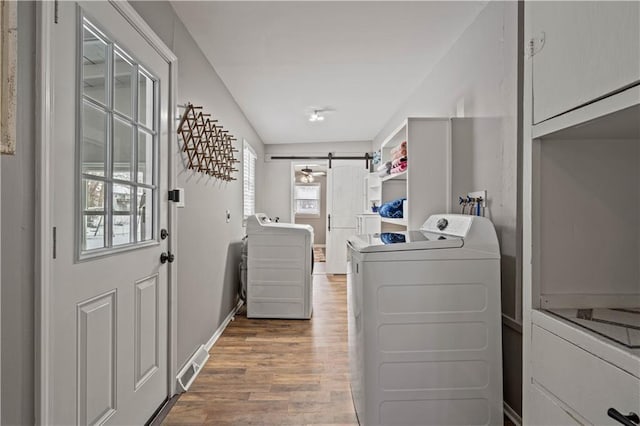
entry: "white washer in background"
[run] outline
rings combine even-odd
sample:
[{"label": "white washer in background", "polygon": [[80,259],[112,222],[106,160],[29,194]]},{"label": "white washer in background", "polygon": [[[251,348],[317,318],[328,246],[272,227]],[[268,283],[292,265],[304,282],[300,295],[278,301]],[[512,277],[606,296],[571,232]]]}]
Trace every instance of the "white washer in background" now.
[{"label": "white washer in background", "polygon": [[313,291],[312,287],[313,243],[314,239],[313,228],[308,225],[273,223],[265,214],[259,213],[247,218],[248,247],[247,262],[247,318],[273,318],[310,319],[312,312],[312,301]]},{"label": "white washer in background", "polygon": [[443,214],[431,216],[419,231],[354,236],[349,240],[348,291],[348,315],[349,351],[352,393],[359,423],[366,426],[383,425],[503,425],[500,283],[500,251],[494,227],[487,218],[465,215]]}]

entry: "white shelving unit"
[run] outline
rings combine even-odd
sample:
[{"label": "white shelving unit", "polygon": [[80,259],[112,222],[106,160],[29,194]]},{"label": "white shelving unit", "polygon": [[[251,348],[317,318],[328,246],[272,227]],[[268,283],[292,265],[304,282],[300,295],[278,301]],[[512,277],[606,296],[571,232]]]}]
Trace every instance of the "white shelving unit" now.
[{"label": "white shelving unit", "polygon": [[381,146],[382,163],[390,160],[392,149],[407,140],[407,170],[401,173],[380,178],[382,203],[402,197],[407,197],[406,210],[402,219],[381,218],[383,231],[392,231],[406,229],[418,229],[431,214],[441,213],[450,211],[451,176],[451,120],[447,118],[409,117],[384,140]]},{"label": "white shelving unit", "polygon": [[381,202],[381,179],[377,173],[370,173],[365,176],[364,182],[364,186],[365,202],[363,207],[363,211],[367,213],[372,212],[371,208],[373,203],[379,206]]},{"label": "white shelving unit", "polygon": [[[536,42],[539,34],[546,33],[546,44],[529,58],[525,68],[523,179],[523,424],[579,424],[620,425],[620,421],[612,418],[612,409],[623,415],[640,414],[640,314],[640,87],[640,65],[637,60],[640,6],[637,2],[628,3],[566,4],[555,10],[536,1],[526,5],[525,34]],[[553,90],[563,79],[554,70],[579,69],[578,86],[586,90]],[[614,73],[603,73],[599,66],[587,67],[581,61],[582,51],[587,51],[593,63],[612,69],[610,64],[618,64]],[[578,29],[562,29],[558,19],[569,13]],[[609,47],[610,42],[627,31],[637,36]],[[630,86],[612,95],[606,90]],[[623,16],[622,20],[610,20],[611,16]],[[568,57],[559,55],[559,51],[572,53]],[[595,36],[599,43],[590,43]],[[618,33],[622,21],[626,24]]]}]

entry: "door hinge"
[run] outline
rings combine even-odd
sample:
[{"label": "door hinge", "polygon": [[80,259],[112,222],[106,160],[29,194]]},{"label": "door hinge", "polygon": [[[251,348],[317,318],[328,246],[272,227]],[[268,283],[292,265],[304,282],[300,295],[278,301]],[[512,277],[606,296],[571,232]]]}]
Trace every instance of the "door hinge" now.
[{"label": "door hinge", "polygon": [[53,227],[52,234],[53,246],[52,251],[52,255],[53,259],[56,259],[57,255],[57,228],[55,227]]},{"label": "door hinge", "polygon": [[168,200],[171,201],[176,202],[176,203],[180,202],[180,190],[176,189],[174,189],[168,191]]}]

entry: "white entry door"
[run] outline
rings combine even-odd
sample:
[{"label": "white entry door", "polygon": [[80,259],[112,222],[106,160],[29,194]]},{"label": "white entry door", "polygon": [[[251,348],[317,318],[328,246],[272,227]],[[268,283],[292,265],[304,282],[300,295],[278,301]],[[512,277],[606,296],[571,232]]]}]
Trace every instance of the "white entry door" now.
[{"label": "white entry door", "polygon": [[108,424],[143,425],[168,396],[168,262],[161,263],[161,253],[167,252],[167,240],[160,237],[161,230],[168,227],[167,198],[169,135],[169,64],[109,1],[83,3],[59,2],[58,24],[53,25],[53,126],[52,149],[54,252],[50,313],[51,350],[49,360],[48,423],[61,425]]},{"label": "white entry door", "polygon": [[363,199],[363,182],[366,171],[363,161],[335,161],[328,170],[327,177],[327,225],[326,248],[326,272],[333,274],[346,274],[347,249],[346,244],[349,237],[356,234],[356,215],[362,213]]}]

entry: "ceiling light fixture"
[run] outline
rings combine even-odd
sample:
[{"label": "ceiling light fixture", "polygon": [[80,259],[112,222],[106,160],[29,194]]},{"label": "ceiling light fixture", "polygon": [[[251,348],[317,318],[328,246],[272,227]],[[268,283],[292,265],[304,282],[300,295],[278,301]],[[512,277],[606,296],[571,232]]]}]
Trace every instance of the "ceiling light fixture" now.
[{"label": "ceiling light fixture", "polygon": [[309,120],[309,121],[314,122],[319,121],[323,121],[325,117],[321,115],[319,110],[314,110],[312,114],[310,115]]},{"label": "ceiling light fixture", "polygon": [[314,177],[311,175],[303,175],[300,177],[300,181],[303,183],[310,183],[314,182]]}]

